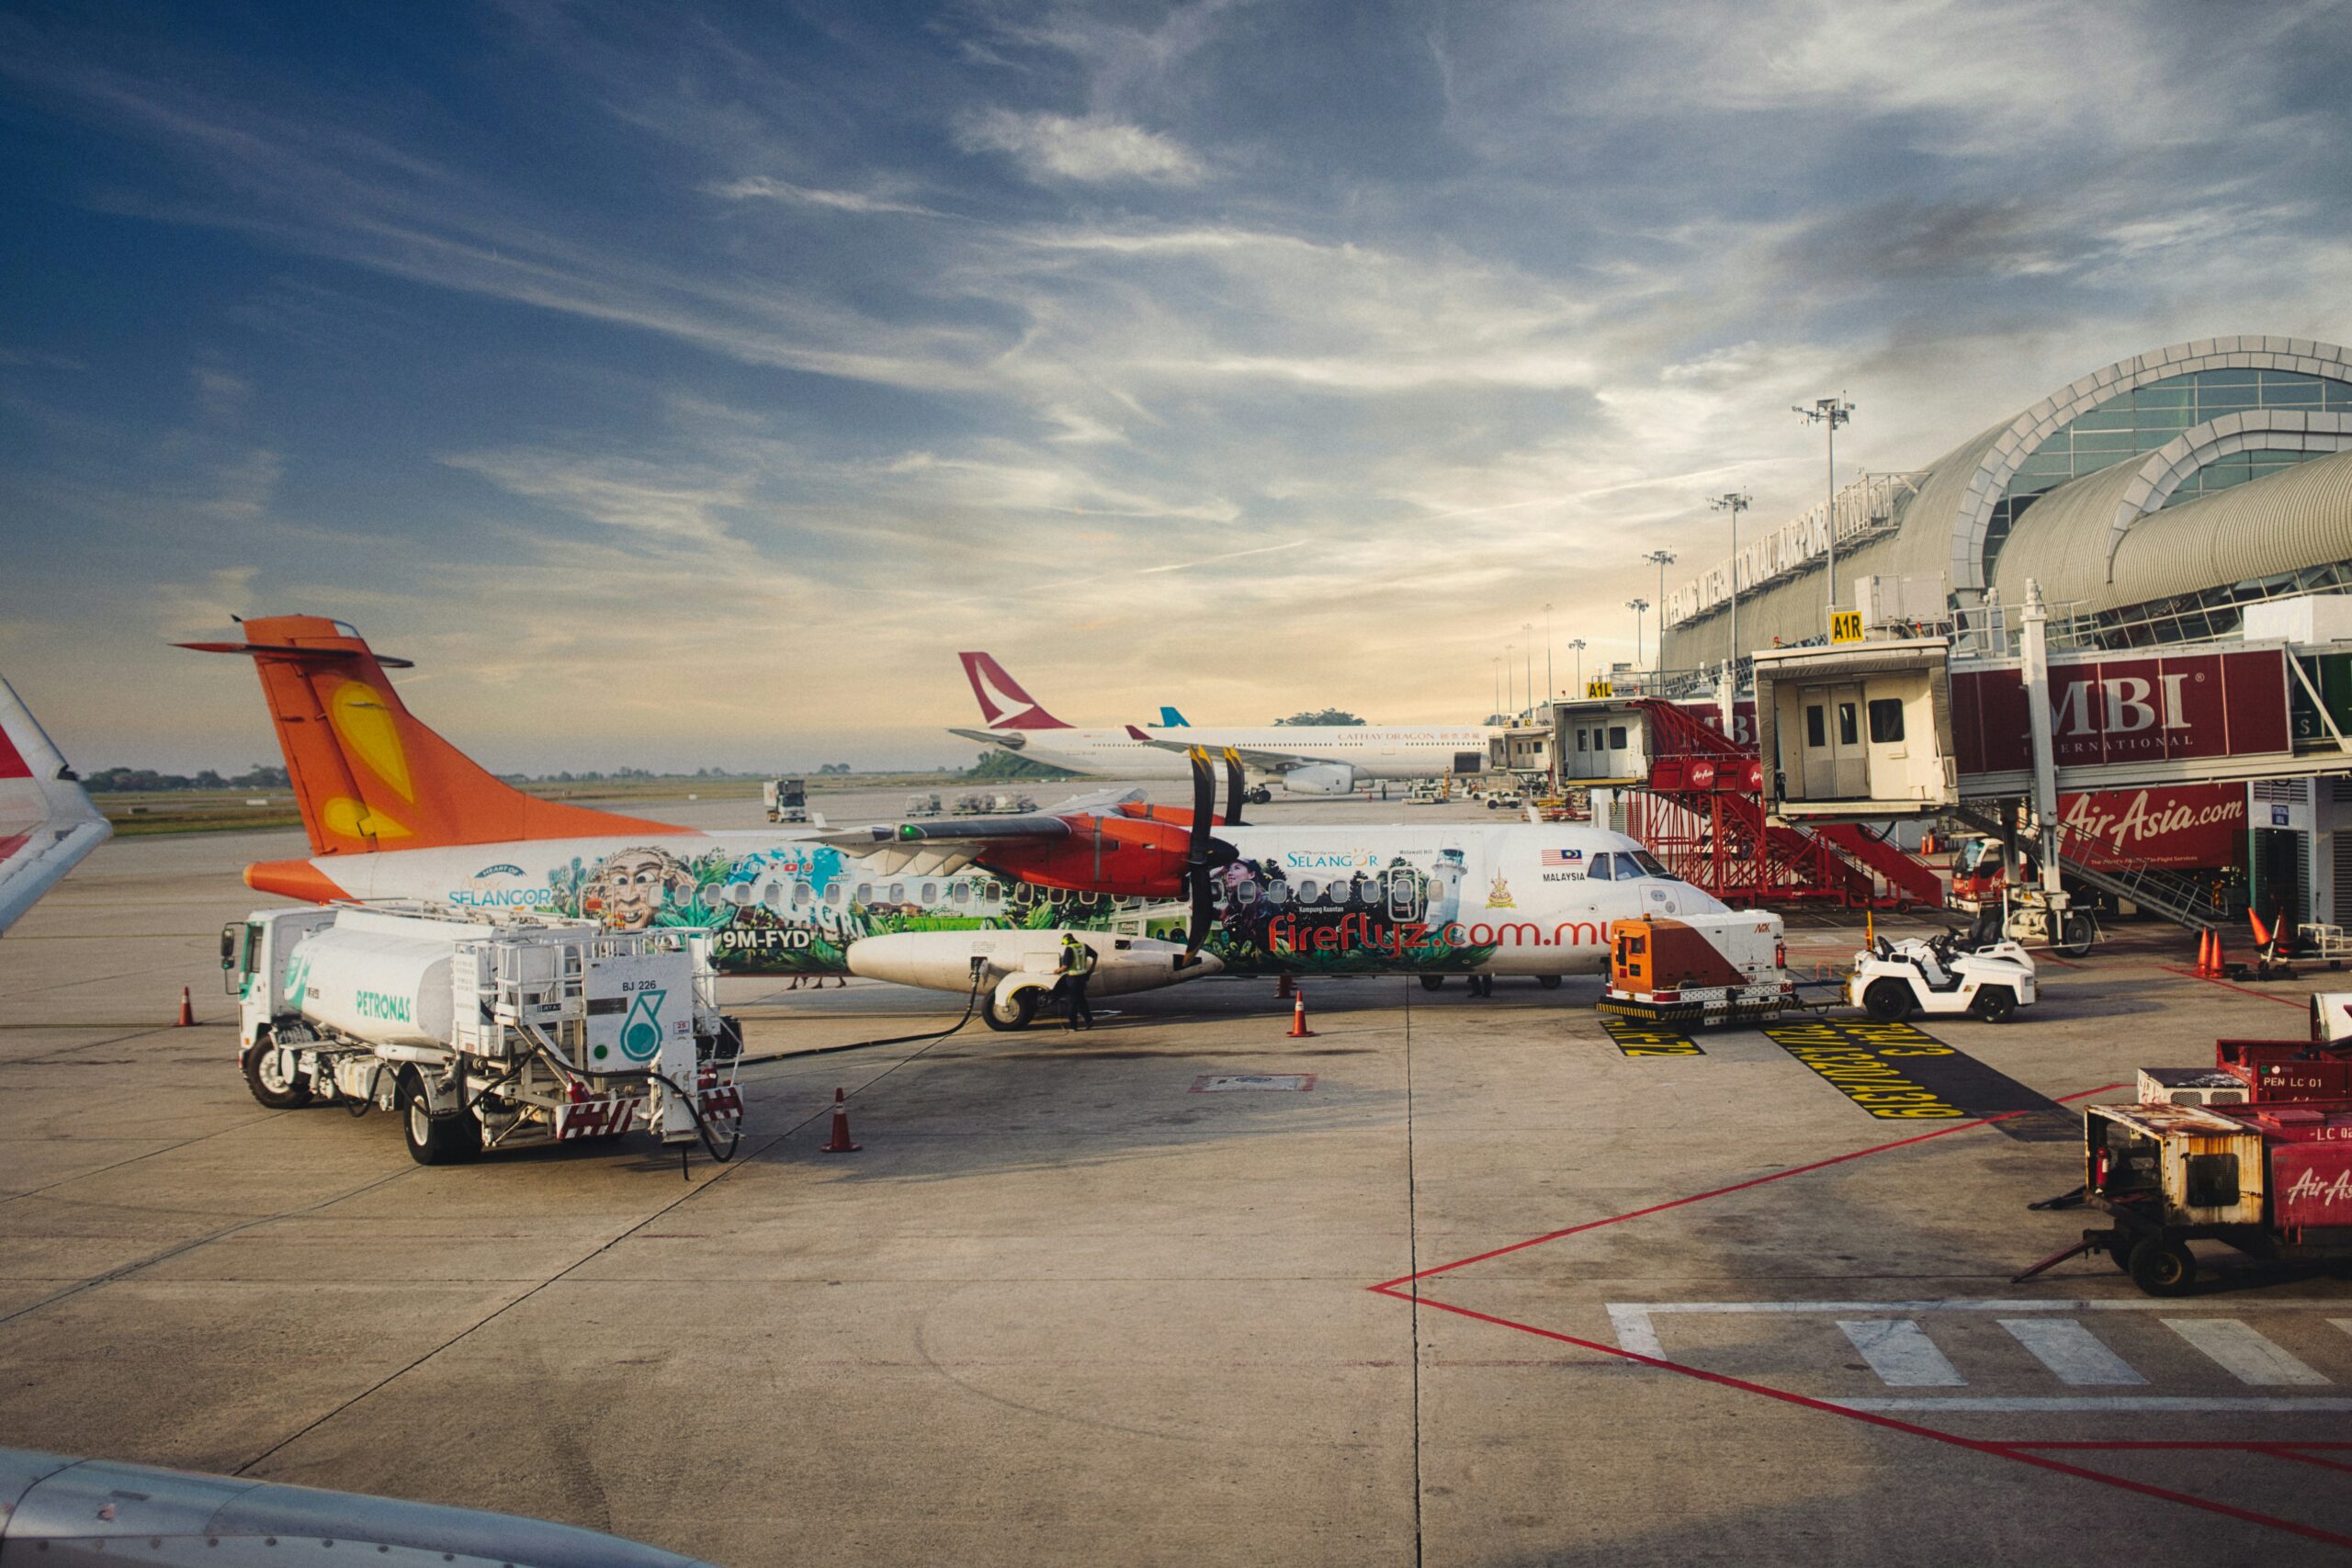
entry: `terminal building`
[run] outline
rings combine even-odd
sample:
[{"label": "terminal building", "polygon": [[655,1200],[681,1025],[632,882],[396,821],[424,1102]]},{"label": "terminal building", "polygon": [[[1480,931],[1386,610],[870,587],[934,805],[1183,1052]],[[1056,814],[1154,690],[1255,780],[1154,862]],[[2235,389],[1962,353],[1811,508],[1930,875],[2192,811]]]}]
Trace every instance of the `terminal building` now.
[{"label": "terminal building", "polygon": [[[1834,536],[1838,609],[1860,611],[1877,637],[1906,627],[2009,627],[2032,580],[2053,615],[2053,646],[2118,652],[2245,637],[2247,605],[2352,592],[2352,349],[2296,337],[2243,336],[2199,340],[2145,352],[2098,368],[1976,434],[1917,470],[1863,475],[1793,522],[1745,537],[1741,552],[1667,596],[1660,663],[1665,671],[1718,670],[1728,656],[1828,641],[1828,562]],[[2303,920],[2352,925],[2352,776],[2318,776],[2258,783],[2259,819],[2242,872],[2267,873],[2270,887],[2256,897]],[[1738,649],[1731,648],[1735,575]]]}]

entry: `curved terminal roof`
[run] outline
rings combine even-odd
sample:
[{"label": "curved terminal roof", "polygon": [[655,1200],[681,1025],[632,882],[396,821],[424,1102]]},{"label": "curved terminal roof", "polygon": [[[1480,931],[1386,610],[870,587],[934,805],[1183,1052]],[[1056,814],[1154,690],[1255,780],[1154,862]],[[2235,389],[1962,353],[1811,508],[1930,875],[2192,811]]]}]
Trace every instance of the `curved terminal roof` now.
[{"label": "curved terminal roof", "polygon": [[[2241,335],[2181,343],[2103,367],[1949,451],[1927,468],[1896,513],[1894,532],[1839,548],[1838,603],[1851,608],[1856,577],[1884,574],[1935,584],[1963,604],[1995,583],[2012,603],[2031,575],[2052,603],[2104,608],[2352,558],[2341,478],[2352,469],[2334,454],[2352,452],[2352,349],[2311,340]],[[1817,563],[1807,563],[1739,596],[1739,651],[1819,637],[1826,631],[1826,588]],[[1721,600],[1666,628],[1666,662],[1685,668],[1720,660],[1730,651],[1728,618]],[[2202,547],[2180,517],[2231,520],[2232,542]],[[2233,457],[2248,465],[2233,488],[2205,496],[2199,491],[2222,482],[2204,471]],[[2141,587],[2182,577],[2199,580],[2184,587]],[[2158,562],[2159,542],[2176,557]]]}]

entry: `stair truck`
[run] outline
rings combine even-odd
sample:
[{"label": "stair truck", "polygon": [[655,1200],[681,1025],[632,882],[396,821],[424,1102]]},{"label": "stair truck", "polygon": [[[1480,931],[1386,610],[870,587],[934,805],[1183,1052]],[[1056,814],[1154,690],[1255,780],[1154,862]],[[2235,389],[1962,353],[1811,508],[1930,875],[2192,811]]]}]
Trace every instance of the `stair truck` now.
[{"label": "stair truck", "polygon": [[220,955],[226,990],[240,998],[239,1061],[254,1099],[273,1110],[338,1100],[357,1115],[373,1107],[396,1112],[412,1158],[424,1165],[461,1162],[485,1151],[622,1134],[640,1125],[669,1145],[701,1140],[717,1159],[731,1155],[743,1107],[734,1076],[742,1041],[738,1022],[718,1012],[709,934],[687,928],[617,933],[588,921],[485,913],[476,918],[413,907],[338,905],[264,908],[222,928]]},{"label": "stair truck", "polygon": [[2148,1295],[2177,1295],[2194,1286],[2199,1266],[2188,1242],[2213,1239],[2263,1261],[2352,1265],[2352,993],[2313,995],[2309,1041],[2223,1039],[2216,1043],[2213,1068],[2143,1067],[2138,1075],[2140,1103],[2086,1107],[2084,1201],[2111,1217],[2111,1227],[2083,1230],[2081,1241],[2017,1277],[2027,1279],[2064,1258],[2102,1251]]}]

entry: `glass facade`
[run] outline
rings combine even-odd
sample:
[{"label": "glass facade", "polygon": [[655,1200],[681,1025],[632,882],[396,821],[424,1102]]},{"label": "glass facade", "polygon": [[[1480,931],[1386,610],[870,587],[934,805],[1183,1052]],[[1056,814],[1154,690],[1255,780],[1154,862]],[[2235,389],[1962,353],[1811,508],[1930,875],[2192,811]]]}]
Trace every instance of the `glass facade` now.
[{"label": "glass facade", "polygon": [[2120,649],[2238,636],[2243,629],[2243,609],[2245,604],[2279,598],[2352,592],[2352,562],[2335,562],[2098,613],[2093,618],[2088,643],[2102,649]]},{"label": "glass facade", "polygon": [[2296,450],[2250,450],[2215,460],[2186,479],[2165,502],[2167,507],[2273,474],[2301,462],[2331,453]]},{"label": "glass facade", "polygon": [[[2053,433],[2019,465],[1991,520],[1984,553],[1987,577],[2016,519],[2042,494],[2071,480],[2157,449],[2188,430],[2231,412],[2267,409],[2352,412],[2352,382],[2270,369],[2222,368],[2168,378],[2118,394]],[[2246,453],[2215,465],[2245,464],[2208,484],[2203,471],[2186,481],[2175,499],[2188,499],[2251,479],[2315,453]],[[2272,465],[2256,472],[2258,458]]]}]

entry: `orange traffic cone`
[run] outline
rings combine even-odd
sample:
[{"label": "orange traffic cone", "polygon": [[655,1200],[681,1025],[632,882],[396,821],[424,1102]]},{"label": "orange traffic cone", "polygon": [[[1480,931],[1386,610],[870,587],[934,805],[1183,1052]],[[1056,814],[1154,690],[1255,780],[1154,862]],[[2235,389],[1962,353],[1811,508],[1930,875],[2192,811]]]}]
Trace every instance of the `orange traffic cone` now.
[{"label": "orange traffic cone", "polygon": [[1314,1032],[1307,1028],[1304,1002],[1303,987],[1295,993],[1294,1015],[1288,1038],[1314,1038]]},{"label": "orange traffic cone", "polygon": [[2216,928],[2212,933],[2211,978],[2228,978],[2229,966],[2225,957],[2223,940],[2220,930]]},{"label": "orange traffic cone", "polygon": [[2257,912],[2250,907],[2247,914],[2254,940],[2257,948],[2267,948],[2272,942],[2272,933],[2260,918]]},{"label": "orange traffic cone", "polygon": [[2214,931],[2210,928],[2202,928],[2199,931],[2195,973],[2199,977],[2212,977],[2214,974],[2213,960]]},{"label": "orange traffic cone", "polygon": [[189,1027],[195,1024],[192,1008],[192,998],[189,987],[184,987],[175,1027]]},{"label": "orange traffic cone", "polygon": [[837,1087],[832,1117],[831,1139],[820,1151],[831,1154],[856,1152],[863,1146],[851,1140],[843,1091]]}]

